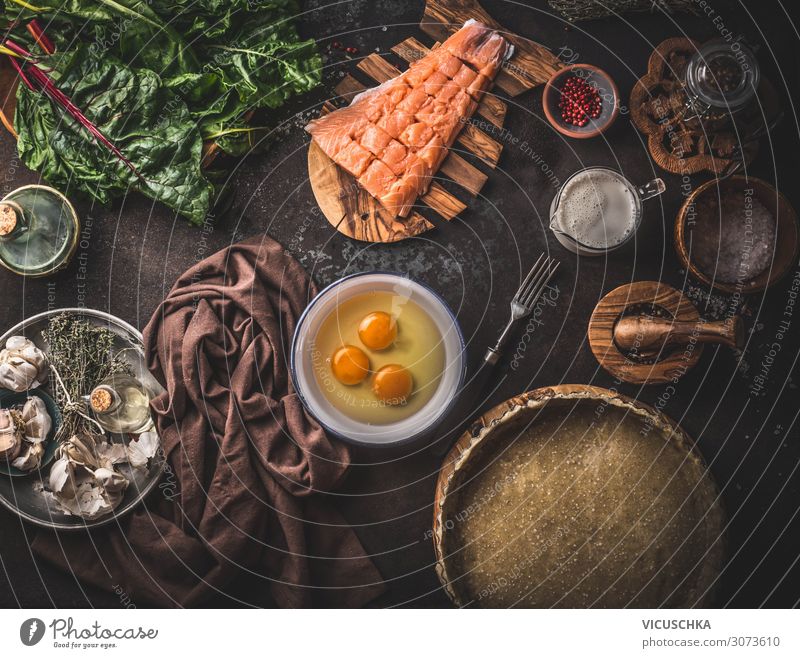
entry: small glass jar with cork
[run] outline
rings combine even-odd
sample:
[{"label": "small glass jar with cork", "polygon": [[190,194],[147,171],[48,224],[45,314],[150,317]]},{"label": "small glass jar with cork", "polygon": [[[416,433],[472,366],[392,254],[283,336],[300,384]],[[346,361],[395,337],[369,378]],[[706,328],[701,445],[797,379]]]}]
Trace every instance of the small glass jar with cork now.
[{"label": "small glass jar with cork", "polygon": [[0,263],[8,269],[23,276],[38,277],[50,275],[67,266],[76,251],[80,233],[80,222],[73,206],[65,196],[51,187],[40,185],[28,185],[16,189],[0,200]]},{"label": "small glass jar with cork", "polygon": [[123,434],[127,433],[138,434],[147,430],[152,427],[153,423],[149,408],[150,396],[144,385],[134,377],[123,373],[115,373],[107,378],[93,389],[88,397],[89,406],[99,425],[109,432]]},{"label": "small glass jar with cork", "polygon": [[740,40],[729,42],[721,40],[715,40],[705,44],[695,52],[688,64],[683,84],[686,100],[683,117],[685,121],[698,119],[702,122],[720,120],[735,114],[750,106],[755,99],[760,81],[760,67],[752,50]]}]

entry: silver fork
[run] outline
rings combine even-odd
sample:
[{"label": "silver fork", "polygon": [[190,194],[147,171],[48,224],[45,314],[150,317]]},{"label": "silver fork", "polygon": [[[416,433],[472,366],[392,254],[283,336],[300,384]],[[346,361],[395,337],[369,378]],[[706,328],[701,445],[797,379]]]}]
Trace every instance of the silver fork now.
[{"label": "silver fork", "polygon": [[537,260],[517,291],[511,302],[511,318],[494,346],[489,348],[484,357],[484,362],[489,365],[495,365],[502,355],[503,349],[518,322],[532,313],[538,299],[555,273],[560,263],[548,257],[543,252]]},{"label": "silver fork", "polygon": [[440,434],[432,446],[432,453],[438,457],[443,457],[458,437],[467,430],[485,398],[486,389],[495,366],[502,355],[502,351],[518,322],[528,316],[535,308],[537,301],[560,264],[542,254],[537,261],[518,289],[511,303],[511,318],[494,347],[489,348],[459,396],[458,401],[448,418],[452,423],[451,430]]}]

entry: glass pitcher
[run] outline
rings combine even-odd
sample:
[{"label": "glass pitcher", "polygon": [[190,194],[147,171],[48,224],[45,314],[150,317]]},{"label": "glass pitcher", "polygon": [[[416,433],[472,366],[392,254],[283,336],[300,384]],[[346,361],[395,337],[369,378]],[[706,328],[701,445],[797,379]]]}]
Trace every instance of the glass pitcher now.
[{"label": "glass pitcher", "polygon": [[[600,256],[620,248],[634,236],[640,224],[642,215],[642,202],[663,193],[666,188],[662,179],[657,178],[637,187],[617,171],[603,167],[590,167],[575,172],[562,185],[551,203],[550,212],[550,226],[559,242],[567,249],[579,255]],[[580,194],[581,198],[568,200],[565,196],[565,190],[567,195]],[[566,208],[571,201],[573,208]]]}]

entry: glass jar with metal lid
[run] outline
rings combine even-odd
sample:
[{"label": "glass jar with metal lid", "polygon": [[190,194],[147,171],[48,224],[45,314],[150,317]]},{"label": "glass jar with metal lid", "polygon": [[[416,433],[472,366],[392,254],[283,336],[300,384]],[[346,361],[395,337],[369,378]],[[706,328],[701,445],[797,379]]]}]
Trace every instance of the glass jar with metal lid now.
[{"label": "glass jar with metal lid", "polygon": [[755,98],[760,79],[760,68],[753,51],[740,40],[730,42],[715,40],[705,44],[693,55],[688,64],[684,82],[684,87],[687,95],[685,120],[697,118],[701,120],[722,118],[727,115],[733,114],[748,106]]},{"label": "glass jar with metal lid", "polygon": [[80,223],[74,208],[65,196],[51,187],[40,185],[28,185],[16,189],[0,200],[0,263],[11,271],[25,276],[38,277],[49,275],[65,267],[74,255],[79,241]]}]

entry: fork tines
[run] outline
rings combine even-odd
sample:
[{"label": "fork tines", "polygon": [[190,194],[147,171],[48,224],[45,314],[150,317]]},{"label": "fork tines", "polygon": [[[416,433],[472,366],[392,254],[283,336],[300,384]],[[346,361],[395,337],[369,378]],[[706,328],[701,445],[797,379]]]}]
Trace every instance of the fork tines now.
[{"label": "fork tines", "polygon": [[535,263],[515,294],[513,301],[525,307],[529,306],[535,302],[541,294],[549,281],[557,270],[559,262],[542,253]]}]

